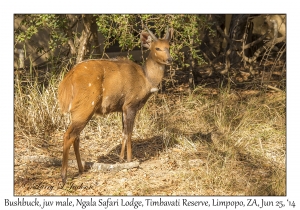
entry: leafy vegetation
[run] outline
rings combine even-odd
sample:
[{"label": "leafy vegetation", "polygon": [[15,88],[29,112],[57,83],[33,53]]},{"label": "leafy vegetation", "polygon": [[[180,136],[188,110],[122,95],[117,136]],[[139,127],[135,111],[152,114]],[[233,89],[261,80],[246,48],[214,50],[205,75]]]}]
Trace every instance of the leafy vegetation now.
[{"label": "leafy vegetation", "polygon": [[[85,30],[92,30],[92,28],[81,30],[79,24],[86,24],[90,21],[90,27],[92,27],[92,23],[96,23],[96,28],[105,38],[102,44],[102,55],[94,55],[104,57],[105,50],[117,42],[122,51],[130,51],[140,46],[138,35],[145,24],[159,36],[157,37],[162,37],[167,27],[174,27],[173,45],[171,53],[174,58],[178,63],[180,67],[189,65],[189,61],[185,57],[182,49],[186,48],[189,49],[191,55],[198,63],[203,63],[204,61],[196,48],[201,42],[199,30],[211,28],[207,21],[207,16],[203,15],[125,15],[73,15],[48,15],[44,14],[40,15],[16,15],[16,19],[21,19],[19,26],[15,31],[15,45],[22,44],[25,50],[25,42],[30,40],[41,30],[47,29],[50,33],[49,41],[46,46],[40,46],[35,49],[39,54],[48,53],[52,54],[57,50],[64,47],[71,48],[72,55],[78,56],[80,48],[79,40],[81,40]],[[100,48],[93,43],[89,48],[86,57],[91,56],[96,48]],[[87,38],[92,41],[91,34]],[[89,16],[90,18],[86,20],[84,18]],[[99,50],[95,52],[99,53]]]}]

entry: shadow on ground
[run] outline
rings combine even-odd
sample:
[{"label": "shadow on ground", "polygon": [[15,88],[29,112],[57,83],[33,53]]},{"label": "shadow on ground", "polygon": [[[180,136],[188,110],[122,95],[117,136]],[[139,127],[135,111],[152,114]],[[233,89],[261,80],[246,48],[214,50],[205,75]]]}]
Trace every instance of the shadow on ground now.
[{"label": "shadow on ground", "polygon": [[[138,160],[139,162],[143,162],[148,160],[153,157],[157,156],[159,153],[163,151],[164,147],[163,137],[161,136],[153,136],[153,137],[146,139],[142,139],[133,141],[132,144],[132,154],[134,159],[132,160]],[[115,164],[120,162],[119,155],[121,151],[121,144],[119,144],[111,150],[108,154],[101,156],[97,158],[99,163]],[[125,150],[125,161],[126,159],[126,148]]]}]

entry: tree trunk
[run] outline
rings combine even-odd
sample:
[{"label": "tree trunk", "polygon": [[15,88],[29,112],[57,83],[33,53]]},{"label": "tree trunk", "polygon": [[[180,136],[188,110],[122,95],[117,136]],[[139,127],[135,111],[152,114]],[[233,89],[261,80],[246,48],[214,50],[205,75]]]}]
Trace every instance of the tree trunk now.
[{"label": "tree trunk", "polygon": [[[211,36],[211,30],[209,30],[205,28],[206,29],[201,29],[200,33],[202,34],[201,41],[200,50],[205,53],[206,60],[207,59],[211,61],[215,60],[220,55],[221,51],[221,46],[223,38],[218,32],[215,36]],[[212,30],[216,30],[216,25],[221,26],[219,27],[224,28],[225,19],[225,15],[207,15],[207,22],[212,25],[211,28]],[[219,61],[214,61],[216,62],[220,61],[218,60]]]},{"label": "tree trunk", "polygon": [[192,55],[192,48],[194,45],[194,39],[192,39],[190,40],[191,48],[189,54],[189,90],[190,94],[195,87],[195,83],[194,81],[195,81],[193,72],[195,64],[194,66],[194,59]]},{"label": "tree trunk", "polygon": [[98,27],[95,19],[95,17],[92,22],[91,28],[92,34],[93,46],[90,46],[93,48],[91,52],[92,54],[96,54],[99,58],[101,52],[100,48],[100,44],[98,38],[98,29],[97,31]]},{"label": "tree trunk", "polygon": [[83,26],[83,30],[81,36],[79,40],[78,55],[77,53],[76,63],[78,63],[82,61],[86,52],[87,44],[88,44],[88,40],[90,39],[92,32],[91,28],[93,20],[93,16],[91,15],[82,15]]},{"label": "tree trunk", "polygon": [[73,28],[77,23],[78,25],[78,18],[75,17],[77,16],[71,15],[66,15],[66,18],[68,21],[67,27],[64,30],[68,38],[68,44],[70,48],[71,55],[75,57],[77,52],[76,48],[75,43],[73,32]]},{"label": "tree trunk", "polygon": [[[232,18],[230,26],[229,34],[230,38],[234,43],[235,47],[236,45],[235,49],[241,49],[243,44],[242,41],[238,41],[243,39],[243,37],[245,30],[247,22],[249,15],[248,15],[242,14],[244,15],[232,15]],[[236,53],[239,52],[233,49],[230,54],[229,59],[232,67],[234,67],[240,64],[242,58]]]}]

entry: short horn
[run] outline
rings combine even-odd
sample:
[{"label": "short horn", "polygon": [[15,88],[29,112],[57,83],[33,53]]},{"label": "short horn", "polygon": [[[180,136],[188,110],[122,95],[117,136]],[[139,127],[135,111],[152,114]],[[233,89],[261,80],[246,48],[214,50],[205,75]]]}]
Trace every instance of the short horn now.
[{"label": "short horn", "polygon": [[147,26],[145,26],[146,29],[149,34],[154,41],[157,41],[158,40],[154,34],[149,30]]}]

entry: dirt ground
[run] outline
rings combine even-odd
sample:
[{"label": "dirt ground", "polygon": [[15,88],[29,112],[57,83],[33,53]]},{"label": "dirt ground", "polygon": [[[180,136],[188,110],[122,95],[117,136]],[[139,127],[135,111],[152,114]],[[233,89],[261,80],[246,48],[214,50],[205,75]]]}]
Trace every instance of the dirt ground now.
[{"label": "dirt ground", "polygon": [[[187,162],[182,158],[183,152],[177,148],[169,148],[165,150],[162,143],[162,137],[154,137],[140,142],[134,142],[133,149],[134,161],[140,161],[138,168],[125,169],[115,172],[111,171],[105,172],[93,170],[86,170],[83,174],[79,175],[76,163],[73,167],[69,167],[67,184],[62,188],[60,173],[61,166],[50,166],[33,160],[21,159],[25,156],[36,155],[44,156],[57,154],[57,158],[61,156],[61,145],[51,145],[51,141],[46,145],[39,145],[40,148],[34,147],[30,150],[18,147],[23,144],[17,144],[15,150],[15,195],[201,195],[201,186],[192,186],[189,189],[189,180],[185,180],[184,174],[186,170],[197,170],[197,167],[205,167],[205,158],[200,158],[196,155]],[[108,164],[113,164],[118,161],[118,156],[117,152],[120,151],[120,145],[115,141],[107,141],[106,144],[97,144],[93,140],[81,139],[81,151],[82,159],[94,162],[100,162]],[[76,160],[72,147],[69,159]],[[105,156],[97,156],[96,154],[105,153],[108,149],[110,152]],[[61,137],[63,133],[58,133],[54,136]],[[16,137],[16,142],[22,141]],[[25,145],[29,142],[23,141]],[[86,156],[89,154],[94,154],[96,155]]]}]

